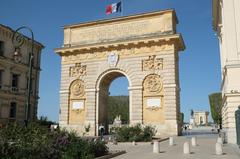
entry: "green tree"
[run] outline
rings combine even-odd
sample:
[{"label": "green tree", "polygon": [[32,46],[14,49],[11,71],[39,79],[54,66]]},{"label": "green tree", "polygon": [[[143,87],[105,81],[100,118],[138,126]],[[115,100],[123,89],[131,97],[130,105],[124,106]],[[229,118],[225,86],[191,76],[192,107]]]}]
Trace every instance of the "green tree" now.
[{"label": "green tree", "polygon": [[222,94],[220,93],[214,93],[209,95],[209,100],[211,112],[212,117],[214,121],[214,123],[216,123],[221,126],[220,127],[221,129],[222,121]]},{"label": "green tree", "polygon": [[108,101],[108,123],[112,124],[116,116],[120,115],[121,116],[121,120],[123,124],[128,124],[129,122],[129,96],[109,96]]},{"label": "green tree", "polygon": [[192,108],[191,110],[191,118],[193,118],[194,114],[194,112]]},{"label": "green tree", "polygon": [[184,113],[181,112],[180,115],[180,121],[183,126],[184,120]]}]

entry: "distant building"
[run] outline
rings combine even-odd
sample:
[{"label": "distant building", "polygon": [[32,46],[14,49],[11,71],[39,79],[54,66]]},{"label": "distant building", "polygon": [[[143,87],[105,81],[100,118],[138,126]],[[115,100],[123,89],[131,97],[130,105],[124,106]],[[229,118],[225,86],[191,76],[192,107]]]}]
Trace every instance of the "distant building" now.
[{"label": "distant building", "polygon": [[196,126],[207,125],[208,123],[208,118],[209,112],[205,111],[194,111],[193,120],[194,118],[194,125]]},{"label": "distant building", "polygon": [[235,112],[240,104],[240,44],[240,0],[213,0],[213,29],[217,34],[219,39],[221,63],[222,81],[221,87],[223,99],[222,111],[223,129],[226,133],[227,138],[226,139],[228,143],[236,143],[236,129],[235,116]]},{"label": "distant building", "polygon": [[[16,51],[12,43],[12,38],[14,31],[10,28],[6,26],[0,24],[0,124],[5,124],[12,121],[18,121],[20,122],[24,121],[25,117],[26,96],[27,92],[27,85],[28,79],[27,81],[28,71],[29,55],[31,48],[31,40],[24,36],[25,41],[21,48],[17,50],[21,52],[21,58],[14,57],[14,52]],[[34,48],[34,53],[32,77],[32,83],[31,90],[32,88],[31,96],[31,105],[29,110],[29,114],[30,120],[35,120],[37,113],[37,108],[39,96],[38,97],[40,68],[41,51],[44,47],[43,45],[35,41]]]}]

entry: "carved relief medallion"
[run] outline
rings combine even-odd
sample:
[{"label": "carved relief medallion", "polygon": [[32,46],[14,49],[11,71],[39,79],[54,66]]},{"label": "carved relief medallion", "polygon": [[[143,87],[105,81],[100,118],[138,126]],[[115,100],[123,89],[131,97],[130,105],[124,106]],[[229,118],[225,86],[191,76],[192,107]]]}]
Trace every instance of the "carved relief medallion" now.
[{"label": "carved relief medallion", "polygon": [[144,81],[144,95],[159,95],[161,93],[162,87],[162,82],[159,76],[157,75],[152,74],[152,75],[147,76],[145,80]]},{"label": "carved relief medallion", "polygon": [[71,96],[74,97],[80,97],[84,96],[85,92],[85,88],[84,84],[81,80],[77,80],[75,81],[74,81],[71,87]]},{"label": "carved relief medallion", "polygon": [[110,67],[115,67],[118,61],[118,54],[116,53],[110,53],[108,56],[108,63]]},{"label": "carved relief medallion", "polygon": [[82,66],[81,67],[81,63],[76,63],[74,67],[70,67],[70,75],[69,73],[70,77],[79,76],[86,75],[86,65]]},{"label": "carved relief medallion", "polygon": [[149,59],[145,60],[142,61],[142,67],[143,71],[152,70],[158,70],[163,69],[163,59],[161,58],[156,58],[156,55],[151,55],[153,56],[149,56]]}]

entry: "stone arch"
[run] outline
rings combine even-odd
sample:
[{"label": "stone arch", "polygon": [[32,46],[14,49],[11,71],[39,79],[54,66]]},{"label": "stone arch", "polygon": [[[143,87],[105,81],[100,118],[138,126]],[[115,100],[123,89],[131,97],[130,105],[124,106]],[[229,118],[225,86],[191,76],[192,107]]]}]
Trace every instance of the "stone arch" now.
[{"label": "stone arch", "polygon": [[[60,116],[60,125],[70,129],[76,129],[80,132],[84,132],[84,126],[89,123],[91,124],[91,135],[97,135],[98,133],[100,98],[104,100],[108,95],[108,86],[113,79],[119,76],[124,76],[128,79],[129,85],[130,125],[147,123],[152,125],[157,128],[157,135],[177,135],[179,131],[180,125],[178,119],[180,104],[178,68],[178,52],[185,49],[184,43],[182,37],[176,30],[177,21],[175,12],[172,10],[163,11],[128,17],[99,21],[98,22],[75,25],[71,25],[64,27],[64,46],[55,50],[62,57],[61,94],[61,108],[62,112]],[[69,106],[67,102],[68,98],[68,84],[75,78],[79,78],[83,79],[86,89],[86,102],[87,112],[86,119],[84,124],[67,124],[67,109]],[[152,90],[147,86],[143,87],[143,81],[149,79],[152,73],[157,74],[156,80],[160,74],[160,84],[164,84],[160,91],[156,91]],[[77,75],[69,74],[69,70],[75,66],[77,69],[79,61],[86,66],[86,73],[81,73]],[[148,101],[153,102],[158,101],[160,106],[147,108],[146,107]],[[146,92],[147,87],[151,90]],[[79,36],[80,33],[84,36]],[[102,97],[99,96],[103,93]],[[98,34],[93,33],[98,32]]]},{"label": "stone arch", "polygon": [[[96,131],[98,130],[98,126],[102,124],[103,125],[104,125],[107,130],[108,128],[108,123],[106,122],[108,118],[107,112],[107,100],[109,93],[108,95],[110,85],[113,80],[119,77],[124,76],[127,78],[129,85],[130,88],[131,86],[131,82],[128,75],[123,71],[120,69],[116,68],[114,69],[110,69],[103,72],[98,76],[96,84],[96,88],[97,92],[96,97],[96,127],[97,125]],[[131,116],[131,101],[131,96],[129,96],[129,116]],[[98,132],[95,133],[98,134]]]},{"label": "stone arch", "polygon": [[106,75],[114,72],[122,74],[126,77],[129,83],[129,87],[131,87],[132,86],[130,77],[129,76],[126,72],[127,71],[122,70],[124,69],[115,68],[113,69],[109,69],[102,72],[98,77],[96,81],[96,89],[98,90],[100,86],[100,84],[102,80]]},{"label": "stone arch", "polygon": [[69,87],[69,99],[68,116],[68,123],[71,124],[80,124],[84,123],[85,116],[86,110],[85,102],[86,98],[85,93],[85,85],[83,81],[79,79],[73,80]]}]

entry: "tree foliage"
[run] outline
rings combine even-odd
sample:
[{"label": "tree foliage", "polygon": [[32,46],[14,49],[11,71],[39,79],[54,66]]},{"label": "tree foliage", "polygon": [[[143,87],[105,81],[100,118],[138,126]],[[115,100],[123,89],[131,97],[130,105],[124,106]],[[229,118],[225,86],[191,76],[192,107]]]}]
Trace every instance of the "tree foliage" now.
[{"label": "tree foliage", "polygon": [[68,132],[64,130],[49,131],[45,126],[40,125],[36,123],[29,123],[28,127],[24,127],[21,125],[14,123],[8,125],[0,130],[0,158],[3,159],[93,159],[94,157],[98,157],[104,155],[108,153],[108,149],[106,145],[101,140],[93,141],[88,141],[78,137],[74,132]]},{"label": "tree foliage", "polygon": [[118,127],[114,127],[111,129],[111,133],[116,135],[117,141],[124,142],[130,142],[134,141],[139,142],[145,141],[143,142],[152,141],[152,137],[155,135],[156,131],[154,127],[150,126],[143,126],[140,124],[138,124],[134,126],[126,126]]},{"label": "tree foliage", "polygon": [[209,95],[209,100],[211,112],[212,117],[215,123],[220,124],[221,126],[222,120],[222,94],[220,93],[214,93]]},{"label": "tree foliage", "polygon": [[121,120],[123,124],[128,124],[129,122],[129,96],[109,96],[108,101],[108,123],[112,124],[116,116],[120,115],[121,116]]}]

